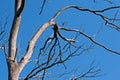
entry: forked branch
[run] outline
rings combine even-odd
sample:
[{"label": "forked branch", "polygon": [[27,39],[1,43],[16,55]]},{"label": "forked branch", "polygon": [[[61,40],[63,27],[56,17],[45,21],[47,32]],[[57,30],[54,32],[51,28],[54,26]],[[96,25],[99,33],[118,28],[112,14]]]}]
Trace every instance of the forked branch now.
[{"label": "forked branch", "polygon": [[55,22],[48,21],[48,22],[44,24],[44,25],[39,28],[39,29],[30,41],[27,48],[25,56],[21,59],[21,62],[23,62],[27,63],[28,62],[30,58],[33,53],[35,44],[38,39],[44,30],[50,26],[55,24]]},{"label": "forked branch", "polygon": [[[75,53],[81,49],[81,46],[75,47],[77,46],[70,44],[77,41],[74,39],[69,39],[63,36],[60,32],[60,30],[76,32],[83,35],[85,37],[89,39],[90,41],[99,46],[110,52],[120,55],[120,53],[111,49],[110,49],[102,44],[101,44],[85,33],[79,30],[67,28],[61,27],[60,28],[56,22],[55,24],[55,19],[64,11],[67,9],[72,8],[74,8],[80,11],[84,11],[89,12],[93,14],[98,16],[99,17],[104,21],[105,21],[105,23],[110,25],[114,28],[119,31],[120,30],[119,26],[118,26],[115,24],[109,21],[112,20],[120,20],[118,19],[112,19],[105,16],[100,13],[113,9],[115,9],[120,8],[120,6],[111,7],[101,10],[93,10],[84,8],[74,5],[69,5],[71,6],[67,6],[58,11],[50,20],[39,28],[39,29],[32,38],[29,43],[24,57],[21,60],[21,62],[26,64],[29,60],[33,53],[34,47],[36,42],[44,30],[50,26],[53,26],[54,33],[53,37],[49,37],[43,46],[40,51],[40,54],[38,55],[42,55],[42,50],[47,51],[47,50],[50,52],[47,52],[45,61],[40,64],[39,63],[38,61],[38,66],[31,71],[30,74],[29,73],[26,77],[26,80],[33,77],[37,74],[41,72],[43,72],[42,78],[43,80],[46,73],[46,70],[56,65],[57,64],[63,64],[64,66],[64,62],[68,60],[70,58],[75,55]],[[68,43],[64,46],[63,50],[60,43],[60,42],[58,38],[58,37]],[[76,48],[78,48],[73,51],[71,51],[71,46]],[[65,53],[69,53],[68,56],[67,56],[63,58],[63,56]],[[93,68],[91,68],[87,73],[91,72]],[[48,43],[51,39],[50,46]],[[58,49],[58,53],[56,50],[57,48]],[[38,58],[38,60],[42,60],[40,59]],[[49,48],[49,49],[47,48],[48,46]],[[56,55],[56,51],[57,53]]]}]

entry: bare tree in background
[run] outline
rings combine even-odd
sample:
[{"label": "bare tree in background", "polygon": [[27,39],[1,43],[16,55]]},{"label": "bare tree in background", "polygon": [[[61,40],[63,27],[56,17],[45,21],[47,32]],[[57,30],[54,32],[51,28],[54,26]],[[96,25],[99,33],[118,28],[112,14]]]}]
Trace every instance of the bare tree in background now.
[{"label": "bare tree in background", "polygon": [[[81,36],[78,35],[81,35],[85,37],[91,41],[93,43],[101,47],[110,52],[115,54],[120,55],[120,53],[107,47],[100,43],[96,41],[92,37],[85,33],[80,30],[69,28],[59,26],[55,21],[58,16],[64,11],[71,8],[75,9],[79,11],[83,11],[87,13],[88,12],[93,14],[99,17],[103,20],[105,21],[105,25],[107,25],[112,28],[118,31],[120,31],[120,27],[116,24],[110,21],[120,20],[120,19],[114,18],[109,18],[102,14],[103,13],[110,10],[120,8],[120,6],[116,6],[107,8],[100,10],[93,10],[80,7],[76,5],[72,5],[66,6],[58,11],[49,21],[40,26],[36,33],[33,36],[28,43],[28,45],[26,50],[24,53],[26,54],[19,60],[21,61],[17,60],[16,54],[17,56],[17,47],[16,49],[17,39],[18,33],[21,22],[21,15],[24,9],[25,5],[25,0],[15,0],[14,17],[12,25],[8,42],[9,42],[8,51],[6,50],[6,46],[1,46],[1,49],[3,49],[5,53],[6,59],[8,66],[8,79],[11,80],[18,80],[21,72],[25,66],[26,64],[30,62],[30,59],[33,54],[35,47],[36,42],[43,32],[44,31],[49,27],[53,27],[53,35],[48,37],[43,46],[40,50],[35,68],[32,69],[30,73],[23,78],[25,80],[32,79],[30,78],[36,77],[40,79],[40,80],[44,80],[47,70],[58,64],[62,64],[65,68],[66,66],[64,63],[70,59],[72,57],[80,55],[85,51],[93,46],[91,44],[89,47],[83,48],[84,44],[76,45],[77,41],[77,38]],[[80,79],[84,77],[92,77],[99,76],[100,69],[94,70],[95,66],[90,66],[90,68],[84,73],[80,75],[77,75],[71,78],[71,80],[76,80]],[[75,33],[76,34],[74,37],[70,38],[65,37],[62,33],[62,31],[70,32],[68,33],[71,34]],[[1,27],[0,32],[0,36],[1,36],[0,40],[2,40],[2,36],[4,32],[4,27]],[[40,14],[43,10],[46,0],[44,0]],[[61,42],[61,40],[64,41],[64,46]],[[96,2],[95,0],[93,1]],[[79,54],[78,52],[79,50]]]}]

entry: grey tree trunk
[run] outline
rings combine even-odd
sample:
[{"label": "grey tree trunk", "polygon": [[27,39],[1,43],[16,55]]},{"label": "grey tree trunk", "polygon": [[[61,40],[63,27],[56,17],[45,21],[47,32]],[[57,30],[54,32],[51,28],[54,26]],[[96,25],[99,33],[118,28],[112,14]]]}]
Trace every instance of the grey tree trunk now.
[{"label": "grey tree trunk", "polygon": [[14,62],[10,61],[8,64],[8,80],[18,80],[19,78],[19,76],[20,72],[19,67],[17,63],[13,61]]},{"label": "grey tree trunk", "polygon": [[19,62],[13,61],[8,59],[7,61],[8,67],[8,80],[19,80],[19,76],[22,70],[26,64],[27,63],[25,59],[24,63],[23,60]]}]

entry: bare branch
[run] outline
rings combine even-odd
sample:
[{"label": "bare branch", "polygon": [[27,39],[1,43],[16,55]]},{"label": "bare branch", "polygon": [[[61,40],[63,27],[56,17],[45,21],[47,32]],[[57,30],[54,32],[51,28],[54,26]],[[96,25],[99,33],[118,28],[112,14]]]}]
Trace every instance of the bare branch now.
[{"label": "bare branch", "polygon": [[102,44],[101,44],[96,41],[91,37],[83,32],[79,30],[68,28],[59,27],[59,29],[67,31],[71,31],[80,33],[81,34],[87,38],[95,44],[101,47],[110,52],[120,55],[120,52],[115,51],[111,49],[110,49]]},{"label": "bare branch", "polygon": [[5,20],[4,26],[3,24],[2,26],[2,21],[0,21],[0,41],[2,41],[2,39],[6,36],[4,34],[6,33],[5,30],[8,23],[9,16],[7,16]]},{"label": "bare branch", "polygon": [[0,47],[4,52],[6,59],[8,58],[6,46],[3,42],[2,46],[0,46]]},{"label": "bare branch", "polygon": [[117,10],[113,19],[112,23],[114,23],[114,21],[118,20],[116,19],[118,14],[118,10]]},{"label": "bare branch", "polygon": [[8,22],[9,16],[6,16],[5,22],[2,26],[2,21],[0,21],[0,49],[2,49],[5,55],[5,56],[7,60],[8,55],[6,54],[8,54],[6,46],[6,30],[5,32]]},{"label": "bare branch", "polygon": [[69,80],[76,80],[84,78],[88,78],[99,77],[103,75],[99,73],[101,73],[101,69],[98,68],[97,70],[97,66],[92,65],[94,64],[94,61],[93,61],[90,66],[90,67],[87,71],[82,73],[83,74],[76,75]]},{"label": "bare branch", "polygon": [[67,9],[72,8],[79,9],[77,10],[83,11],[87,11],[95,14],[97,12],[103,12],[113,9],[120,8],[120,6],[117,6],[106,8],[102,10],[92,10],[84,8],[74,5],[68,5],[70,6],[66,6],[58,11],[53,17],[51,20],[54,21],[61,13]]},{"label": "bare branch", "polygon": [[111,4],[113,4],[113,2],[109,0],[103,0]]},{"label": "bare branch", "polygon": [[[40,54],[39,52],[37,61],[36,59],[33,61],[36,61],[36,65],[26,77],[23,78],[26,80],[27,80],[34,77],[40,78],[43,80],[46,78],[47,73],[48,69],[49,69],[59,64],[60,64],[65,67],[63,68],[65,69],[67,68],[65,62],[74,56],[78,56],[85,51],[89,51],[87,50],[94,46],[92,45],[88,46],[90,47],[84,48],[84,44],[74,44],[77,42],[76,39],[78,36],[78,35],[82,35],[88,39],[95,44],[101,47],[110,52],[120,55],[120,52],[115,51],[98,42],[93,38],[85,33],[79,30],[69,28],[59,27],[55,20],[61,13],[67,9],[72,8],[76,9],[80,11],[83,11],[91,13],[102,19],[105,23],[106,26],[106,24],[108,25],[116,30],[120,31],[120,27],[116,24],[113,22],[120,20],[116,18],[118,12],[116,12],[114,18],[110,18],[101,14],[109,10],[116,9],[120,8],[120,6],[116,6],[107,8],[100,10],[93,10],[85,8],[84,8],[74,5],[67,6],[61,9],[47,22],[41,26],[40,27],[30,40],[27,46],[27,48],[25,52],[23,57],[19,60],[21,61],[16,61],[17,48],[16,46],[17,42],[17,38],[20,25],[21,21],[21,15],[24,9],[25,4],[25,0],[15,0],[14,18],[12,24],[9,39],[8,48],[8,52],[7,52],[5,44],[2,44],[0,47],[4,52],[7,60],[8,68],[8,74],[10,78],[8,79],[12,80],[14,77],[15,75],[15,78],[19,78],[18,77],[25,65],[29,62],[30,62],[30,58],[32,55],[34,51],[36,43],[38,39],[41,35],[49,26],[53,26],[53,28],[54,32],[52,37],[48,37],[48,38],[45,42],[42,48],[40,48]],[[77,79],[85,77],[96,77],[100,73],[101,69],[99,69],[95,70],[95,66],[90,66],[90,69],[88,70],[84,73],[74,78],[74,80]],[[75,35],[71,38],[68,38],[63,35],[60,31],[61,30],[74,32],[79,34],[77,35]],[[45,4],[47,0],[43,0],[43,1],[39,15],[40,14],[43,12],[43,11]],[[7,23],[7,20],[3,28],[0,28],[0,36],[4,34],[5,30],[4,29]],[[108,0],[107,0],[104,0],[110,3],[112,2]],[[1,40],[4,38],[2,37],[0,39]],[[94,0],[92,1],[96,2],[96,0]],[[65,43],[60,43],[63,41]],[[98,31],[97,35],[99,33]],[[62,40],[62,41],[59,40],[63,39]],[[76,53],[79,52],[78,54]]]},{"label": "bare branch", "polygon": [[[42,53],[43,50],[45,54],[45,51],[48,51],[46,48],[47,48],[47,44],[48,44],[49,40],[51,40],[50,42],[50,45],[48,45],[49,47],[49,52],[46,52],[49,54],[46,54],[47,58],[47,60],[42,63],[32,70],[31,70],[30,74],[27,75],[26,80],[31,78],[38,74],[38,73],[43,72],[43,75],[41,76],[43,80],[45,77],[46,71],[50,68],[51,68],[56,65],[59,64],[61,64],[66,65],[63,63],[71,58],[71,57],[80,55],[80,54],[84,52],[85,51],[87,51],[87,49],[83,49],[81,52],[81,53],[77,54],[74,53],[76,53],[83,47],[81,46],[77,47],[71,44],[73,42],[69,41],[66,37],[63,37],[59,31],[60,30],[70,31],[79,33],[80,34],[81,34],[86,37],[95,44],[109,51],[120,55],[120,53],[112,50],[101,44],[95,41],[94,39],[83,32],[79,30],[67,28],[61,27],[57,27],[59,26],[55,23],[52,25],[54,26],[53,31],[54,29],[54,34],[53,36],[48,38],[45,43],[43,47],[40,49],[40,53],[39,55],[43,54]],[[94,68],[93,66],[89,71],[82,75],[82,76],[84,75],[86,77],[93,77],[99,73],[99,70],[93,71],[93,67]],[[62,50],[59,39],[58,40],[58,36],[62,38],[63,40],[67,42],[67,45],[66,43],[64,47],[63,45],[63,50]],[[65,57],[67,58],[64,58],[62,57],[64,53],[65,53],[69,54]],[[72,46],[76,48],[76,49],[71,51],[71,48]],[[87,73],[95,73],[92,75],[88,76]],[[59,51],[58,54],[54,51],[56,49]],[[55,48],[57,44],[58,48],[56,48]],[[72,39],[75,40],[75,38]],[[37,59],[40,60],[40,58]],[[52,43],[53,41],[53,44],[51,44]],[[66,47],[66,51],[65,49]],[[56,55],[54,54],[56,53]],[[51,48],[50,46],[51,45]],[[90,47],[91,49],[91,46]],[[39,62],[38,63],[39,65]]]},{"label": "bare branch", "polygon": [[74,8],[81,11],[86,11],[94,14],[102,18],[105,22],[105,24],[109,24],[111,26],[115,29],[119,31],[120,31],[120,27],[115,24],[110,22],[109,20],[111,19],[101,14],[100,13],[110,10],[120,8],[120,6],[117,6],[106,8],[102,10],[93,10],[85,8],[80,7],[75,5],[69,5],[71,6],[66,6],[58,11],[53,17],[51,20],[52,21],[54,21],[61,13],[67,9]]},{"label": "bare branch", "polygon": [[25,63],[26,64],[29,60],[31,56],[33,53],[34,47],[36,42],[44,30],[50,26],[56,24],[54,22],[48,21],[48,22],[44,24],[44,25],[39,28],[39,29],[30,41],[27,48],[25,56],[22,58],[20,62],[22,62],[24,64]]},{"label": "bare branch", "polygon": [[22,12],[25,4],[25,0],[15,0],[15,16],[20,16],[20,15]]},{"label": "bare branch", "polygon": [[9,40],[9,56],[8,54],[9,58],[9,59],[14,60],[15,60],[16,52],[16,45],[17,39],[16,41],[17,37],[19,28],[21,17],[22,16],[20,16],[24,7],[25,0],[16,0],[15,3],[16,4],[15,7],[15,13],[14,20],[13,21],[11,30]]},{"label": "bare branch", "polygon": [[39,15],[41,14],[44,8],[46,1],[47,0],[43,0],[43,2],[41,8]]},{"label": "bare branch", "polygon": [[[59,41],[57,33],[58,35],[58,30],[56,27],[55,29],[56,25],[54,25],[54,27],[53,31],[54,29],[54,34],[52,38],[49,37],[46,41],[44,45],[40,50],[40,53],[38,54],[42,54],[42,52],[45,53],[45,51],[48,51],[46,55],[46,57],[45,61],[41,62],[43,64],[38,64],[38,66],[32,70],[31,71],[28,75],[27,74],[26,80],[31,78],[39,73],[40,73],[44,72],[43,73],[41,77],[43,80],[45,77],[46,71],[50,68],[51,68],[56,65],[59,64],[63,64],[65,67],[66,68],[65,64],[63,63],[68,60],[73,56],[79,51],[80,48],[81,50],[81,45],[80,47],[76,47],[76,49],[72,51],[70,50],[71,48],[71,46],[68,46],[67,51],[63,51],[61,47],[60,41]],[[50,49],[46,50],[49,39],[52,39],[53,44],[51,44],[51,48],[48,44],[49,47],[49,48]],[[68,50],[69,52],[68,56],[65,57],[67,58],[62,58],[62,57],[65,52],[66,54]],[[56,48],[58,52],[58,53],[55,52]],[[70,42],[66,42],[69,43],[70,45]],[[55,47],[58,46],[58,48]]]}]

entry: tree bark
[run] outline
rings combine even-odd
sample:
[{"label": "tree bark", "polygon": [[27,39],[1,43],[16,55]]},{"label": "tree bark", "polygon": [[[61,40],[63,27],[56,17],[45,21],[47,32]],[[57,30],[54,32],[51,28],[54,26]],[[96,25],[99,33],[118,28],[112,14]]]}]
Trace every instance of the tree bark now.
[{"label": "tree bark", "polygon": [[13,59],[13,61],[8,59],[7,61],[8,65],[8,80],[19,80],[19,76],[20,74],[27,62],[24,61],[23,63],[23,61],[19,62],[15,62]]},{"label": "tree bark", "polygon": [[12,25],[10,34],[9,39],[9,50],[8,55],[6,61],[7,59],[8,71],[8,80],[18,80],[19,79],[19,75],[23,68],[23,65],[22,67],[20,62],[17,62],[16,57],[16,53],[17,55],[16,50],[17,37],[18,33],[21,19],[21,14],[23,10],[25,2],[25,0],[15,0],[15,11],[14,15],[15,13],[13,23]]},{"label": "tree bark", "polygon": [[56,24],[52,21],[49,21],[40,27],[40,28],[33,37],[30,41],[27,49],[26,52],[25,56],[19,61],[21,62],[17,62],[16,57],[16,53],[17,55],[16,51],[17,35],[18,35],[19,27],[21,19],[21,14],[24,7],[25,0],[15,0],[15,14],[13,22],[11,29],[9,40],[9,54],[7,58],[8,70],[8,80],[19,80],[19,76],[21,72],[24,67],[28,62],[33,53],[35,44],[37,40],[44,30],[51,25],[52,25]]},{"label": "tree bark", "polygon": [[18,63],[14,62],[15,61],[10,61],[8,64],[8,80],[18,80],[19,78],[20,71],[19,68]]}]

